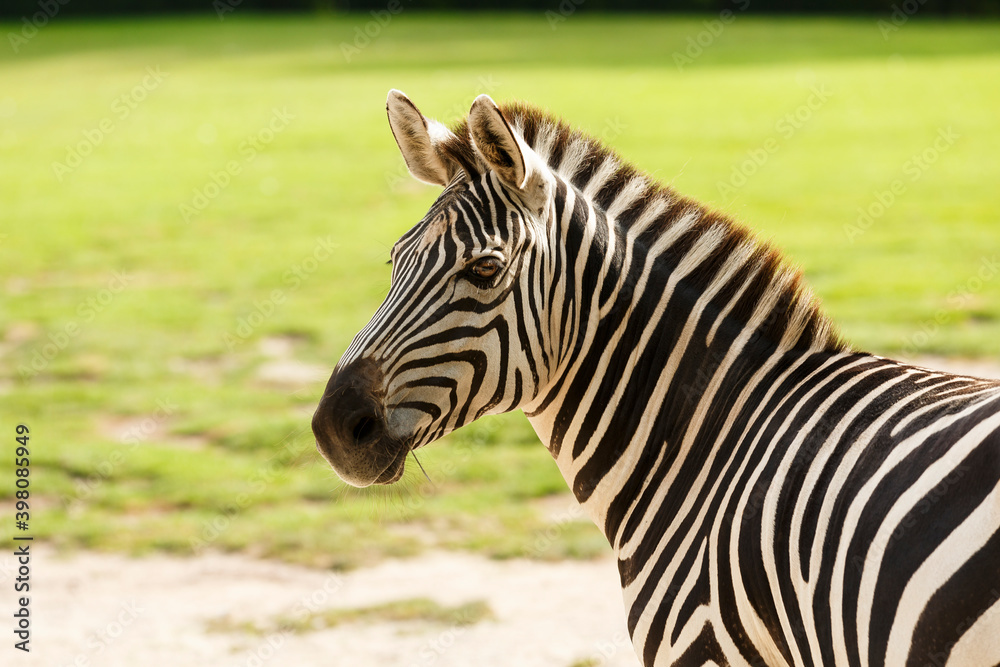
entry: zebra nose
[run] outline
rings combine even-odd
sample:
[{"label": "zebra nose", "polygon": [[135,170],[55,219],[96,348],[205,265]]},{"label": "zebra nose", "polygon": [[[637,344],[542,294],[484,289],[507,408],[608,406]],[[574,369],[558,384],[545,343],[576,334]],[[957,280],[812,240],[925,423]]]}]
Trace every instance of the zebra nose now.
[{"label": "zebra nose", "polygon": [[385,429],[382,414],[382,400],[381,373],[372,361],[357,361],[337,369],[332,375],[312,420],[312,427],[319,451],[335,468],[339,468],[358,455],[359,449],[376,442],[383,436]]},{"label": "zebra nose", "polygon": [[359,445],[366,445],[378,440],[382,433],[383,429],[381,421],[376,414],[374,409],[368,407],[348,417],[346,423],[351,433],[354,444]]}]

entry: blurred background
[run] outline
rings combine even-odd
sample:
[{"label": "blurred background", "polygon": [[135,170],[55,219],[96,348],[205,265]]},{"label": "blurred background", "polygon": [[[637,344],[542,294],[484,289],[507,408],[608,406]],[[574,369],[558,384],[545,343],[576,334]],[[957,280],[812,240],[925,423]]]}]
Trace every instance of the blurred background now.
[{"label": "blurred background", "polygon": [[[23,664],[173,664],[179,652],[203,664],[458,664],[633,665],[608,546],[574,504],[554,464],[520,413],[479,421],[423,451],[430,482],[412,465],[399,486],[357,491],[342,484],[316,452],[308,421],[336,361],[388,291],[388,249],[427,209],[438,192],[409,178],[387,125],[383,103],[390,87],[404,90],[426,115],[453,124],[479,94],[531,102],[600,137],[627,159],[682,192],[725,210],[787,252],[854,345],[879,354],[996,377],[1000,374],[1000,86],[1000,1],[798,2],[537,0],[465,3],[402,0],[355,2],[5,0],[0,10],[0,430],[13,453],[16,423],[31,428],[31,522],[38,585],[36,650]],[[13,454],[0,458],[4,543],[14,544]],[[13,608],[14,559],[0,559],[5,619]]]}]

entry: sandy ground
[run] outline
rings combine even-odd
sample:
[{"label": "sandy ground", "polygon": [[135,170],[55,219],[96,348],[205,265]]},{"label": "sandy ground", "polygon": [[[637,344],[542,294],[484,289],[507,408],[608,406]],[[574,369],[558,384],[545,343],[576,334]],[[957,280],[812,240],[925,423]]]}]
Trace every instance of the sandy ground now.
[{"label": "sandy ground", "polygon": [[[13,649],[14,580],[18,567],[10,551],[0,557],[0,616],[7,619],[3,632],[9,643],[0,650],[0,664],[53,667],[198,665],[256,667],[265,665],[427,667],[515,665],[557,667],[636,667],[638,663],[628,640],[616,569],[612,560],[551,563],[517,560],[499,562],[468,554],[434,552],[412,559],[391,561],[343,575],[241,556],[217,554],[188,559],[160,555],[138,559],[118,555],[82,553],[61,557],[42,545],[32,546],[31,594],[32,634],[30,655]],[[469,626],[449,626],[422,621],[350,623],[303,633],[275,631],[274,620],[335,608],[358,608],[424,596],[449,607],[482,599],[495,617]],[[282,350],[262,370],[271,382],[294,385],[321,380],[325,370],[291,365]],[[923,357],[908,362],[977,376],[1000,378],[1000,363]],[[240,629],[241,624],[269,630]]]},{"label": "sandy ground", "polygon": [[[41,549],[32,558],[32,650],[28,656],[7,646],[0,650],[0,665],[61,666],[174,666],[179,664],[225,666],[300,665],[363,666],[435,666],[504,665],[569,667],[575,664],[635,667],[638,663],[628,642],[616,569],[611,559],[583,562],[544,563],[521,560],[499,562],[472,555],[437,552],[406,560],[388,561],[373,567],[342,575],[235,555],[214,554],[192,559],[158,556],[135,559],[117,555],[82,553],[63,558]],[[329,608],[355,608],[416,597],[428,597],[450,607],[474,600],[485,600],[496,618],[467,626],[449,626],[425,621],[352,623],[304,633],[261,632],[211,629],[221,624],[231,628],[247,621],[268,628],[277,615],[294,617]],[[0,559],[6,592],[11,588],[12,557]],[[5,591],[3,616],[11,620],[12,606]]]}]

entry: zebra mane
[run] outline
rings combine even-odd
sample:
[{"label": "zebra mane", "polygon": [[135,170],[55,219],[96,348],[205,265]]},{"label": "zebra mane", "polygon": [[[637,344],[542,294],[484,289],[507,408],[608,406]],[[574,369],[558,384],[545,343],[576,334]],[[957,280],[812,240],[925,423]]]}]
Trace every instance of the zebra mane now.
[{"label": "zebra mane", "polygon": [[[768,295],[784,306],[776,320],[766,322],[768,338],[779,341],[791,328],[797,335],[795,347],[845,352],[851,348],[840,335],[835,324],[822,312],[818,300],[804,281],[801,270],[787,261],[776,247],[758,238],[754,232],[725,214],[678,193],[624,160],[599,139],[572,127],[560,118],[524,102],[516,101],[500,105],[502,115],[554,172],[578,188],[630,234],[634,226],[642,222],[642,235],[651,241],[673,232],[681,222],[692,224],[683,236],[721,235],[720,251],[712,254],[710,260],[722,265],[734,252],[742,254],[764,279],[749,281],[747,297],[730,314],[744,322],[751,317],[754,306]],[[466,119],[462,119],[451,129],[455,136],[440,148],[461,166],[467,176],[476,176],[488,169],[473,148]]]}]

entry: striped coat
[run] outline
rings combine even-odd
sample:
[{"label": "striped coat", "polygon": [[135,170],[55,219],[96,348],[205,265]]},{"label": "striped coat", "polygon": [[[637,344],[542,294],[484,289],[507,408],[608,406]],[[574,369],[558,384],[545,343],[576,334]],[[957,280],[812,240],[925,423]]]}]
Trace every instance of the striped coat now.
[{"label": "striped coat", "polygon": [[630,633],[643,665],[994,665],[1000,663],[1000,383],[917,368],[853,350],[838,335],[801,280],[776,252],[725,216],[656,183],[586,135],[527,105],[498,106],[486,96],[477,97],[468,118],[451,130],[423,116],[405,96],[393,90],[387,103],[390,125],[411,174],[445,188],[426,216],[393,246],[392,286],[386,300],[339,361],[312,421],[319,449],[344,480],[359,486],[398,481],[410,452],[483,415],[523,409],[583,508],[607,537],[617,557]]}]

